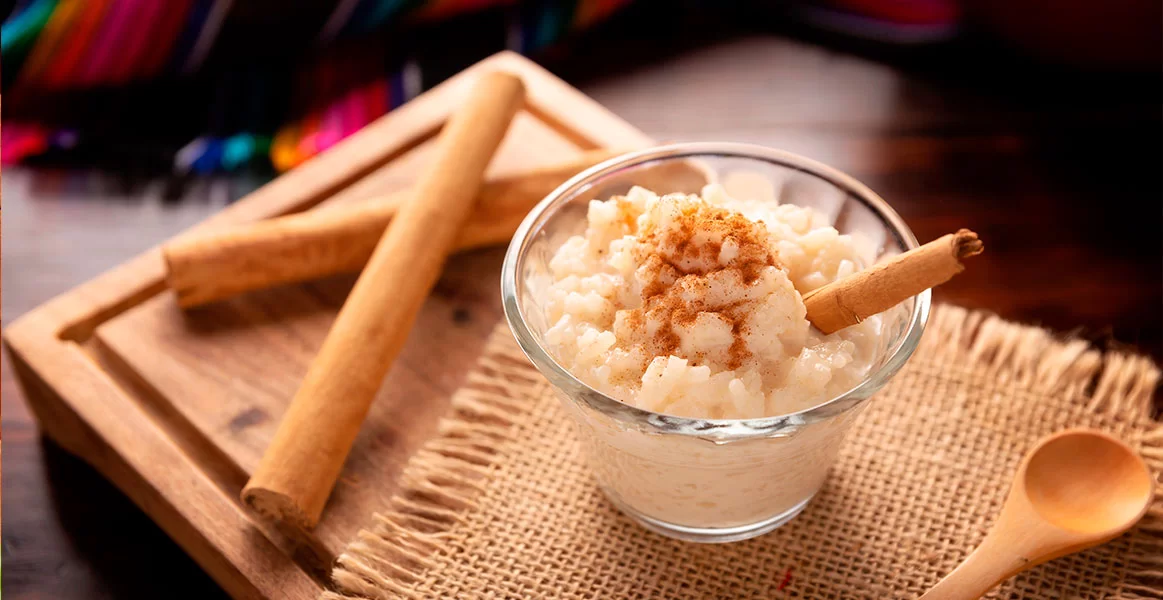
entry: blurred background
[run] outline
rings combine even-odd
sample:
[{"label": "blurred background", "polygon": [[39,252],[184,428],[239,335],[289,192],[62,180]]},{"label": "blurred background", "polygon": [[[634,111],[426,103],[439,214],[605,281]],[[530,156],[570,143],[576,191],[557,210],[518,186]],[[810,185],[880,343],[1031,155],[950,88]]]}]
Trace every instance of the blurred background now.
[{"label": "blurred background", "polygon": [[[492,52],[507,49],[526,54],[659,141],[720,140],[755,142],[796,152],[846,170],[893,203],[922,241],[965,226],[980,232],[989,250],[963,275],[938,291],[937,298],[1085,337],[1102,346],[1127,346],[1163,359],[1163,2],[1151,0],[303,0],[21,0],[1,4],[2,76],[3,323],[170,237],[335,144],[361,127]],[[172,598],[174,580],[188,581],[188,597],[214,597],[222,593],[128,501],[80,462],[39,437],[3,360],[3,581],[11,598]]]}]

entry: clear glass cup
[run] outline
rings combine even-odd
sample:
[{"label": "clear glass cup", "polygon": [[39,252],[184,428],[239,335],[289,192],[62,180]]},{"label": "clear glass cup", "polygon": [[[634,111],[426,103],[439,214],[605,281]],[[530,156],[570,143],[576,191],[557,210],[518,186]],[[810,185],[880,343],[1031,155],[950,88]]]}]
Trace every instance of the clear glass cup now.
[{"label": "clear glass cup", "polygon": [[865,378],[850,391],[798,412],[759,419],[715,420],[677,417],[635,408],[589,387],[556,362],[542,341],[547,324],[541,304],[551,279],[547,265],[564,240],[585,230],[588,201],[626,193],[632,185],[644,185],[658,193],[697,192],[705,177],[723,183],[733,195],[810,206],[826,216],[841,233],[851,234],[869,263],[918,246],[914,235],[884,200],[858,181],[832,168],[794,154],[755,145],[730,143],[686,143],[658,147],[622,155],[581,172],[550,194],[525,219],[508,249],[502,272],[502,294],[506,317],[523,351],[550,383],[573,419],[598,484],[617,507],[647,528],[678,539],[705,542],[725,542],[751,538],[775,529],[799,514],[822,486],[843,437],[867,399],[885,385],[915,351],[927,320],[931,298],[928,290],[886,312],[878,356]]}]

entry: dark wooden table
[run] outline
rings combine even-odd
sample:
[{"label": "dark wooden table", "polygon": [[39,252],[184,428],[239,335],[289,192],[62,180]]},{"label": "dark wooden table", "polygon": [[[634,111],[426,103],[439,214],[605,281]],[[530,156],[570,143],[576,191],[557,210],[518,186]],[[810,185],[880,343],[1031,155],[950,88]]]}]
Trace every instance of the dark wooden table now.
[{"label": "dark wooden table", "polygon": [[[1160,90],[1158,78],[1082,75],[1036,67],[1002,55],[963,50],[910,55],[874,50],[854,53],[765,34],[695,46],[597,47],[585,62],[560,67],[564,75],[606,106],[660,140],[736,140],[780,147],[827,162],[858,177],[895,205],[923,241],[964,226],[980,232],[989,249],[965,274],[938,291],[937,298],[1084,336],[1100,344],[1128,343],[1157,358],[1163,356],[1163,213]],[[78,460],[39,436],[3,357],[3,575],[8,599],[136,598],[214,598],[222,594],[173,543],[116,490]],[[159,184],[125,190],[115,179],[84,173],[36,172],[11,168],[4,173],[3,323],[187,227],[253,187],[255,182],[217,181],[198,183],[180,203],[163,202]]]}]

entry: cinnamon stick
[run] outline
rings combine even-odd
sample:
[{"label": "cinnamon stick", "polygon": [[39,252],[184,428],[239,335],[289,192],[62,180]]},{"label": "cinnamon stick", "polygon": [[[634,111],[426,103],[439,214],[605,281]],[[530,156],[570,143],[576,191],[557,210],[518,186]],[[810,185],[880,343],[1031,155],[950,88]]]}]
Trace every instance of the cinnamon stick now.
[{"label": "cinnamon stick", "polygon": [[975,233],[964,228],[881,263],[807,293],[804,297],[808,320],[823,333],[828,334],[859,323],[869,316],[880,313],[917,294],[947,281],[964,269],[961,260],[981,253],[984,246]]},{"label": "cinnamon stick", "polygon": [[[163,247],[168,285],[175,292],[179,306],[189,308],[257,289],[358,270],[365,264],[391,218],[414,196],[411,190],[403,190],[357,206],[326,208],[176,239]],[[484,183],[472,215],[456,240],[457,250],[507,243],[529,210],[566,179],[597,163],[617,155],[619,151],[601,149],[586,152],[574,159]],[[652,189],[696,194],[709,180],[708,170],[694,161],[666,161],[640,168],[634,175],[634,183]]]},{"label": "cinnamon stick", "polygon": [[241,495],[244,503],[260,514],[286,524],[309,529],[316,524],[381,382],[401,349],[419,309],[438,278],[442,266],[469,214],[482,183],[483,173],[523,100],[524,87],[516,76],[493,71],[479,78],[465,104],[451,116],[439,135],[435,159],[424,172],[414,190],[414,200],[404,203],[374,250],[321,347],[264,456]]},{"label": "cinnamon stick", "polygon": [[[389,222],[414,195],[411,190],[402,190],[357,206],[315,210],[175,240],[162,248],[167,267],[167,283],[176,294],[179,307],[188,308],[256,289],[358,270],[366,263]],[[507,242],[531,208],[565,180],[588,167],[616,155],[617,151],[603,149],[586,152],[571,160],[488,182],[481,187],[471,218],[456,238],[455,249],[461,250]]]}]

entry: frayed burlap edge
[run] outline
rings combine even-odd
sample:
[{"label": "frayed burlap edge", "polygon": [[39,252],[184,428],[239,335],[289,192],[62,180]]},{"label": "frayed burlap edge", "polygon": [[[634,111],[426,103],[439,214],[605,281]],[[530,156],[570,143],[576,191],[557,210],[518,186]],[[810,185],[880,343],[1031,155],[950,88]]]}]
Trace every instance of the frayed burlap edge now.
[{"label": "frayed burlap edge", "polygon": [[[494,465],[503,457],[530,398],[536,398],[547,384],[528,364],[506,327],[499,327],[492,335],[482,359],[452,402],[451,414],[443,420],[439,433],[416,454],[403,474],[400,489],[383,512],[374,515],[371,527],[362,531],[338,559],[332,575],[337,592],[324,592],[322,600],[418,598],[411,588],[433,564],[431,558],[444,550],[447,534],[472,510]],[[1160,380],[1160,368],[1144,356],[1115,351],[1101,352],[1083,340],[1061,337],[1041,328],[1009,322],[987,313],[946,305],[935,307],[920,349],[931,359],[967,372],[985,372],[1000,381],[1013,383],[1038,393],[1059,395],[1080,403],[1093,412],[1146,425],[1139,439],[1126,440],[1148,461],[1158,481],[1163,470],[1163,426],[1151,419],[1152,396]],[[1143,533],[1126,558],[1129,570],[1116,589],[1117,598],[1163,598],[1158,586],[1163,579],[1163,496],[1158,496],[1139,527]]]},{"label": "frayed burlap edge", "polygon": [[[537,396],[548,384],[529,364],[506,327],[499,327],[493,332],[481,358],[465,384],[452,399],[451,413],[442,420],[438,434],[417,452],[402,475],[400,488],[384,512],[375,514],[371,530],[362,530],[339,558],[332,576],[336,588],[360,598],[416,597],[407,590],[432,565],[428,558],[442,548],[443,535],[461,521],[467,509],[473,506],[492,467],[503,454],[508,441],[512,439],[515,422],[527,411],[526,400]],[[326,592],[321,598],[335,600],[352,596]]]}]

